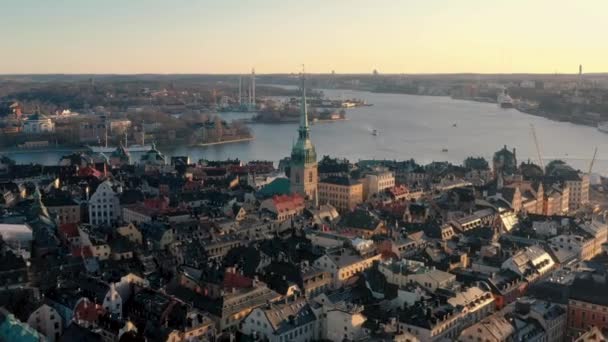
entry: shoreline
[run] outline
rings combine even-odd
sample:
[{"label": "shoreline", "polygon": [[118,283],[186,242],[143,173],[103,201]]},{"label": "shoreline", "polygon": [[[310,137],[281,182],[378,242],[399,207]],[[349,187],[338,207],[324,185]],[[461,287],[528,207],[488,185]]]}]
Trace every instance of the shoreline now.
[{"label": "shoreline", "polygon": [[313,120],[311,123],[312,125],[320,123],[330,123],[337,122],[348,121],[351,119],[347,118],[343,118],[344,119],[333,119],[315,120],[317,121]]},{"label": "shoreline", "polygon": [[33,148],[32,149],[26,148],[10,148],[6,149],[4,148],[0,148],[0,154],[4,154],[27,153],[36,153],[57,152],[67,152],[71,153],[78,152],[85,152],[89,150],[85,147],[81,147],[75,146],[76,147],[63,146],[59,146],[55,147]]},{"label": "shoreline", "polygon": [[203,143],[190,145],[190,146],[197,147],[202,147],[218,145],[235,143],[251,141],[255,139],[255,137],[251,136],[253,137],[246,138],[242,138],[229,140],[216,142],[207,143]]},{"label": "shoreline", "polygon": [[[252,125],[259,124],[277,125],[290,124],[298,124],[299,122],[298,120],[288,121],[258,121],[252,120],[250,121],[245,121],[246,124],[254,124]],[[349,121],[351,119],[349,118],[345,118],[343,119],[338,119],[334,120],[330,119],[326,119],[313,121],[309,121],[309,124],[313,125],[319,123],[329,123],[345,121]]]}]

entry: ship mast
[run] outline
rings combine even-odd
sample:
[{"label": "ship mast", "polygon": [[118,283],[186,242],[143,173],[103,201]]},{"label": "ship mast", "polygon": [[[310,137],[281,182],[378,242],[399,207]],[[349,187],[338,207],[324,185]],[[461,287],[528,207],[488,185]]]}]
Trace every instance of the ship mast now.
[{"label": "ship mast", "polygon": [[251,107],[254,111],[255,110],[256,102],[256,96],[255,92],[256,88],[255,81],[255,70],[256,69],[252,68],[251,80],[252,84],[252,92]]}]

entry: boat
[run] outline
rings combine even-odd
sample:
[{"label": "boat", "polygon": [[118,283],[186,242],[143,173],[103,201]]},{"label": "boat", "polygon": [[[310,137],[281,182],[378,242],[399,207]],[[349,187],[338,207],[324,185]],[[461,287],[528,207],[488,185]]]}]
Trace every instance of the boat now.
[{"label": "boat", "polygon": [[443,148],[442,151],[442,152],[447,153],[448,151],[448,149],[447,148]]},{"label": "boat", "polygon": [[514,104],[513,100],[509,95],[506,90],[505,88],[499,95],[498,94],[497,101],[498,105],[502,108],[514,108]]},{"label": "boat", "polygon": [[608,121],[606,121],[598,123],[598,127],[597,125],[598,130],[604,133],[608,133]]},{"label": "boat", "polygon": [[[94,153],[110,153],[115,151],[118,147],[108,146],[93,146],[87,145],[86,147],[92,151]],[[126,146],[126,150],[130,152],[146,152],[152,150],[152,145],[131,145],[127,147]]]}]

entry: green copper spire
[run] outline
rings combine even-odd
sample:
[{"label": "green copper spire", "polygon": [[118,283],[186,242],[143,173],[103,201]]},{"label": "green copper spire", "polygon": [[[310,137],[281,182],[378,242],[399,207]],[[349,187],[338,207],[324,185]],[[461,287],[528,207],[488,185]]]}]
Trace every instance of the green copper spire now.
[{"label": "green copper spire", "polygon": [[309,128],[308,121],[307,104],[306,93],[305,74],[305,70],[303,65],[302,72],[302,93],[301,106],[300,125],[299,130],[301,139],[304,134],[308,139],[310,130]]},{"label": "green copper spire", "polygon": [[310,138],[310,128],[308,124],[308,118],[306,98],[306,93],[305,74],[303,69],[302,76],[302,97],[301,102],[300,125],[298,131],[298,139],[292,150],[292,162],[299,164],[310,164],[316,162],[316,152],[314,147]]}]

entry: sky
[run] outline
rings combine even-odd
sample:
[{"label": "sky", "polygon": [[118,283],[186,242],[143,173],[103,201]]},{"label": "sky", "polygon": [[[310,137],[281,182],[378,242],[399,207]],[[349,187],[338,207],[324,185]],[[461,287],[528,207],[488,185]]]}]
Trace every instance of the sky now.
[{"label": "sky", "polygon": [[303,63],[311,73],[369,73],[376,69],[381,73],[576,73],[581,63],[585,72],[608,72],[608,19],[608,0],[298,0],[0,0],[0,40],[2,44],[0,74],[41,73],[246,73],[254,66],[257,73],[281,73],[298,72]]}]

